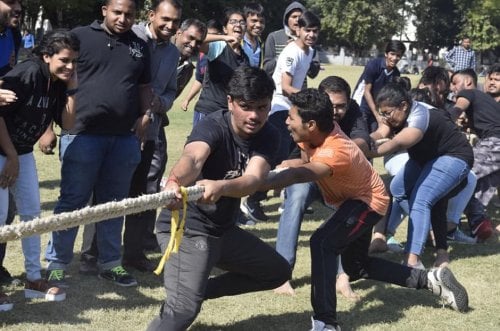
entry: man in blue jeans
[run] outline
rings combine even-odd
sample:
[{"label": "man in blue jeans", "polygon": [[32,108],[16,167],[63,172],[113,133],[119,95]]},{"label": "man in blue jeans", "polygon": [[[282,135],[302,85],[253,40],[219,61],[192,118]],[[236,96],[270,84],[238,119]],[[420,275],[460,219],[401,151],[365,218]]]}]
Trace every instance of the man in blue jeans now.
[{"label": "man in blue jeans", "polygon": [[[149,122],[148,108],[151,103],[152,95],[150,87],[150,63],[148,47],[145,42],[130,31],[133,24],[137,6],[133,0],[107,0],[102,8],[103,22],[96,21],[88,26],[77,28],[73,30],[80,40],[81,48],[78,60],[78,70],[79,88],[68,93],[76,93],[77,106],[75,126],[68,132],[63,133],[60,144],[60,155],[62,163],[60,196],[54,211],[55,214],[79,209],[85,206],[93,193],[97,204],[123,199],[128,196],[132,176],[141,157],[140,148],[142,136]],[[123,216],[98,223],[96,227],[98,248],[100,253],[98,263],[101,278],[110,280],[121,286],[134,286],[138,282],[121,266],[121,237]],[[46,257],[48,261],[48,282],[67,287],[65,280],[65,271],[73,256],[73,248],[78,229],[74,228],[53,232],[47,248]]]},{"label": "man in blue jeans", "polygon": [[[297,246],[302,219],[307,208],[313,201],[322,200],[320,191],[316,183],[312,182],[300,183],[293,184],[285,188],[285,198],[283,211],[280,217],[276,243],[276,249],[290,264],[293,267],[295,263]],[[368,151],[370,141],[369,132],[358,105],[354,100],[350,99],[351,92],[349,84],[343,79],[337,76],[329,76],[322,81],[319,86],[319,90],[328,94],[333,107],[332,111],[334,119],[340,126],[343,132],[351,138],[362,151]],[[350,288],[347,275],[343,272],[339,272],[339,279],[337,282],[337,288],[347,297],[352,298],[356,297]],[[287,166],[297,161],[302,163],[298,147],[282,165]],[[287,282],[275,290],[276,293],[285,294],[294,294],[294,290],[289,282]]]}]

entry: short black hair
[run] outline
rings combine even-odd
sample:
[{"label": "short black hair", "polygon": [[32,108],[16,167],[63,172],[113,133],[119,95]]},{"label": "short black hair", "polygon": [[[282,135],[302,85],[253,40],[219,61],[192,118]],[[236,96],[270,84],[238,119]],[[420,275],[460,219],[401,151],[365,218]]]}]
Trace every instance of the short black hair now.
[{"label": "short black hair", "polygon": [[403,101],[411,105],[412,100],[407,90],[400,84],[394,82],[390,82],[383,87],[382,88],[377,95],[376,102],[377,106],[383,104],[387,105],[391,107],[395,107],[400,106]]},{"label": "short black hair", "polygon": [[500,73],[500,63],[496,63],[492,65],[491,65],[488,70],[487,72],[488,76],[494,73]]},{"label": "short black hair", "polygon": [[80,41],[76,35],[70,31],[66,29],[57,29],[49,31],[45,34],[40,42],[39,46],[32,52],[41,58],[44,55],[52,56],[58,53],[64,49],[70,49],[76,52],[80,51]]},{"label": "short black hair", "polygon": [[477,85],[478,78],[476,73],[473,69],[469,68],[465,69],[457,71],[452,75],[451,80],[457,75],[461,75],[468,76],[473,79],[474,86],[478,86]]},{"label": "short black hair", "polygon": [[234,8],[229,8],[225,10],[223,19],[222,24],[224,27],[227,26],[229,20],[232,15],[237,14],[241,15],[243,18],[243,20],[246,20],[246,16],[244,14],[240,9]]},{"label": "short black hair", "polygon": [[207,30],[210,29],[216,29],[219,33],[223,33],[223,27],[220,21],[216,19],[210,19],[207,23]]},{"label": "short black hair", "polygon": [[410,90],[410,95],[413,100],[426,103],[430,105],[433,105],[433,98],[432,92],[429,88],[425,87],[426,88],[414,88]]},{"label": "short black hair", "polygon": [[351,89],[347,81],[344,79],[338,76],[328,76],[320,82],[318,89],[322,92],[345,93],[348,99],[350,98],[351,93]]},{"label": "short black hair", "polygon": [[198,31],[202,34],[202,40],[204,40],[206,36],[207,32],[207,28],[206,24],[195,18],[188,18],[182,22],[178,30],[182,32],[187,30],[192,26],[196,27]]},{"label": "short black hair", "polygon": [[321,21],[317,15],[310,11],[305,11],[300,17],[298,21],[298,26],[301,28],[311,28],[316,27],[320,29],[321,27]]},{"label": "short black hair", "polygon": [[259,17],[263,17],[264,15],[264,10],[263,6],[260,3],[252,2],[247,4],[243,7],[243,11],[246,18],[247,17],[250,15],[256,15]]},{"label": "short black hair", "polygon": [[167,2],[169,3],[175,8],[181,11],[183,6],[182,1],[178,0],[151,0],[151,5],[150,9],[153,11],[159,10],[158,9],[159,5],[163,2]]},{"label": "short black hair", "polygon": [[248,101],[267,99],[272,99],[275,88],[275,85],[273,80],[264,70],[246,65],[243,65],[236,68],[227,86],[227,94],[233,99]]},{"label": "short black hair", "polygon": [[308,88],[296,93],[290,95],[289,99],[293,106],[297,107],[298,113],[301,118],[303,123],[307,123],[309,121],[314,120],[320,131],[327,133],[333,130],[334,124],[332,108],[333,108],[332,104],[327,94],[316,89]]},{"label": "short black hair", "polygon": [[398,53],[402,55],[405,53],[406,49],[406,47],[403,42],[402,42],[398,40],[391,40],[386,44],[385,53],[394,52]]},{"label": "short black hair", "polygon": [[393,82],[398,84],[402,86],[405,90],[410,91],[411,89],[411,81],[408,77],[404,76],[403,77],[399,76],[397,76],[393,78]]},{"label": "short black hair", "polygon": [[434,85],[438,84],[442,80],[448,88],[450,81],[449,75],[447,71],[447,70],[441,67],[435,66],[429,66],[423,70],[421,78],[419,82],[419,84],[429,85],[433,84]]}]

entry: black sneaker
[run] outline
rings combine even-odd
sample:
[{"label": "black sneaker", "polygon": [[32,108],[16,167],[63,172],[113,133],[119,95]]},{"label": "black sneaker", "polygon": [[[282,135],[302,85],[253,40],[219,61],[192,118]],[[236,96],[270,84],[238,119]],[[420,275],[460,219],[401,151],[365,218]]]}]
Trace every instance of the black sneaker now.
[{"label": "black sneaker", "polygon": [[0,284],[11,284],[14,280],[14,279],[6,268],[2,266],[0,266]]},{"label": "black sneaker", "polygon": [[125,287],[137,286],[137,280],[132,276],[120,265],[108,270],[105,270],[99,274],[99,278],[112,281],[117,285]]},{"label": "black sneaker", "polygon": [[247,198],[241,203],[240,208],[243,213],[248,217],[254,221],[257,222],[263,222],[268,220],[268,218],[266,214],[265,214],[259,201],[255,201]]},{"label": "black sneaker", "polygon": [[124,267],[133,268],[141,272],[153,272],[156,268],[156,266],[152,261],[145,257],[141,257],[143,258],[131,259],[123,259],[123,265]]}]

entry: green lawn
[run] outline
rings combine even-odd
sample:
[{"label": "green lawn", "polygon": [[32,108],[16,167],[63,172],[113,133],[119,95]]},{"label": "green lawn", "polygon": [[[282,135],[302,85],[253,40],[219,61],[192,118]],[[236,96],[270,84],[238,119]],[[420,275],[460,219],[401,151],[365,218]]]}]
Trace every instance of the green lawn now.
[{"label": "green lawn", "polygon": [[[353,287],[363,298],[360,302],[354,303],[339,297],[338,302],[339,319],[344,330],[500,330],[500,284],[499,280],[500,266],[499,244],[497,240],[485,244],[473,246],[452,245],[450,249],[452,261],[451,268],[469,292],[471,311],[465,314],[457,313],[450,309],[442,307],[438,299],[427,291],[419,291],[404,289],[378,282],[362,280],[354,283]],[[70,286],[66,301],[59,303],[49,303],[38,300],[25,301],[21,287],[12,286],[3,289],[10,294],[16,305],[12,311],[0,314],[0,327],[4,330],[143,330],[157,313],[165,294],[162,285],[162,278],[154,275],[134,272],[139,282],[138,288],[120,288],[98,278],[78,275],[78,258],[81,242],[81,230],[75,248],[75,258],[70,268],[68,282]],[[310,326],[311,309],[309,300],[310,286],[310,263],[308,245],[309,237],[327,215],[326,210],[316,203],[313,215],[307,215],[303,223],[298,252],[292,283],[296,287],[297,295],[293,297],[275,295],[271,291],[224,298],[207,301],[191,330],[253,331],[258,330],[307,330]],[[36,151],[40,181],[43,215],[50,215],[57,199],[60,167],[57,155],[47,156]],[[167,129],[169,158],[169,167],[177,160],[182,146],[191,126],[192,106],[188,112],[181,111],[177,101],[170,113],[170,125]],[[277,212],[279,199],[269,199],[264,207],[271,217],[269,222],[259,224],[250,230],[270,244],[274,245],[279,216]],[[326,65],[318,78],[310,82],[311,87],[317,86],[323,77],[334,74],[346,78],[353,88],[363,68]],[[5,265],[17,278],[24,279],[24,268],[20,241],[9,243]],[[422,260],[428,267],[433,263],[432,249],[427,249]],[[496,224],[500,223],[499,211],[491,206],[489,212]],[[386,253],[385,258],[401,261],[402,256]],[[404,240],[406,229],[404,224],[397,236],[400,240]],[[46,247],[48,237],[46,233],[42,237],[42,250]],[[380,160],[376,160],[375,167],[383,173]],[[159,260],[160,254],[151,254],[151,258]],[[419,76],[410,76],[414,84]],[[498,202],[497,196],[492,202]]]}]

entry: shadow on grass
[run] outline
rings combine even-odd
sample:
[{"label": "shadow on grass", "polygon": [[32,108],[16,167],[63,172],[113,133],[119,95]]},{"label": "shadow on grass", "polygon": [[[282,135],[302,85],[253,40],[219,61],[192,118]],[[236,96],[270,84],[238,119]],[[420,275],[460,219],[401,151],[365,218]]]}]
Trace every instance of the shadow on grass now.
[{"label": "shadow on grass", "polygon": [[[130,272],[138,279],[139,287],[120,287],[106,280],[101,279],[96,276],[85,276],[78,273],[78,262],[79,254],[75,253],[75,257],[68,270],[66,279],[69,286],[66,290],[67,296],[66,300],[61,302],[47,302],[41,299],[25,300],[22,286],[10,286],[9,295],[15,306],[11,314],[2,314],[0,324],[4,327],[14,326],[18,324],[29,325],[30,323],[44,325],[70,324],[76,329],[87,329],[94,321],[96,314],[102,314],[98,311],[105,311],[112,315],[114,311],[125,311],[129,309],[153,309],[158,306],[158,311],[164,296],[160,296],[159,300],[143,294],[140,289],[153,289],[163,293],[163,275],[159,276],[150,273]],[[15,276],[16,278],[25,279],[25,274]],[[159,258],[153,261],[158,262]]]},{"label": "shadow on grass", "polygon": [[[369,291],[367,295],[363,295],[362,299],[359,303],[354,303],[346,310],[339,311],[337,315],[340,324],[343,330],[356,330],[362,327],[367,327],[381,323],[394,323],[401,319],[406,318],[405,313],[411,307],[416,306],[433,307],[437,309],[443,309],[439,303],[438,298],[426,290],[416,290],[404,289],[391,286],[378,282],[364,280],[355,283],[361,285],[355,288],[364,288]],[[230,325],[212,325],[200,323],[196,323],[189,329],[193,331],[213,331],[217,330],[226,331],[243,331],[266,330],[280,331],[281,330],[308,330],[310,327],[310,320],[312,312],[305,312],[285,313],[277,315],[258,315],[242,321],[237,321]]]}]

